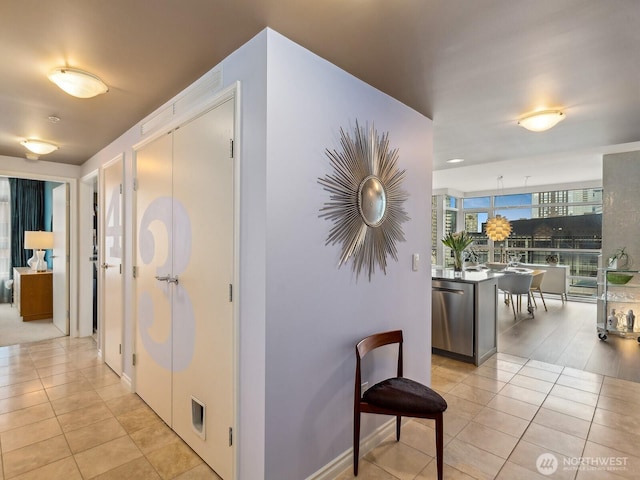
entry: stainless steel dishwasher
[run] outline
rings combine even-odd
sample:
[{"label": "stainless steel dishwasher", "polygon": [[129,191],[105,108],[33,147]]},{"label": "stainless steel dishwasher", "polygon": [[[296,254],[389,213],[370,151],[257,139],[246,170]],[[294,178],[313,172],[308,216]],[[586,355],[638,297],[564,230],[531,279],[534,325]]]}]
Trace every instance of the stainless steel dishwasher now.
[{"label": "stainless steel dishwasher", "polygon": [[432,283],[432,347],[436,349],[470,357],[474,357],[474,285],[467,283],[434,279]]}]

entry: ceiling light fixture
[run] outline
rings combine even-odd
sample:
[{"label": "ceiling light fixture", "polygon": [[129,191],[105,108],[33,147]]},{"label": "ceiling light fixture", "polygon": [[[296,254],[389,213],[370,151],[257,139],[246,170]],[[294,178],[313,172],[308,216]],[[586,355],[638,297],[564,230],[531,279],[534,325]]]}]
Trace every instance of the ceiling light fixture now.
[{"label": "ceiling light fixture", "polygon": [[447,163],[448,163],[452,164],[464,162],[464,159],[460,158],[452,158],[454,159],[447,160],[446,164]]},{"label": "ceiling light fixture", "polygon": [[43,155],[48,154],[60,148],[54,144],[40,140],[28,139],[20,142],[23,146],[32,152],[39,155]]},{"label": "ceiling light fixture", "polygon": [[512,229],[510,222],[504,217],[498,214],[495,217],[489,218],[486,224],[486,233],[489,238],[493,241],[502,241],[506,239],[510,234]]},{"label": "ceiling light fixture", "polygon": [[518,124],[528,130],[536,132],[540,132],[545,131],[553,127],[565,118],[565,114],[559,110],[544,110],[531,113],[524,116],[518,121]]},{"label": "ceiling light fixture", "polygon": [[58,67],[49,73],[48,78],[60,88],[67,93],[78,98],[91,98],[109,91],[108,86],[98,77],[88,72],[79,69],[64,67]]}]

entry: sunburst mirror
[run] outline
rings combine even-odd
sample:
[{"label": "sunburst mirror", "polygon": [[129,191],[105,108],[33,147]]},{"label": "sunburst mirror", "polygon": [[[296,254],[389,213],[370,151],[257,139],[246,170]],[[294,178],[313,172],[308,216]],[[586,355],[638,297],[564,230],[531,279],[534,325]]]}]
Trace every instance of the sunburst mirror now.
[{"label": "sunburst mirror", "polygon": [[319,216],[334,222],[325,245],[341,243],[342,249],[338,263],[338,268],[352,258],[352,266],[357,279],[363,268],[370,280],[377,266],[386,274],[387,255],[398,261],[396,242],[405,240],[401,224],[409,219],[403,205],[409,195],[400,188],[406,172],[397,168],[399,155],[397,149],[389,150],[388,132],[379,136],[373,125],[369,128],[359,127],[357,120],[352,136],[341,128],[340,133],[341,150],[325,150],[334,172],[317,180],[330,195]]}]

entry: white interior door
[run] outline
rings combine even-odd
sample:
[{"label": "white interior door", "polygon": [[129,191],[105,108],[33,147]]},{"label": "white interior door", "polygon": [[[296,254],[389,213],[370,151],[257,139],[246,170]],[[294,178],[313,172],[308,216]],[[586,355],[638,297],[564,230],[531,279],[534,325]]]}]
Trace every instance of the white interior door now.
[{"label": "white interior door", "polygon": [[233,448],[230,444],[230,432],[234,419],[234,333],[233,310],[230,294],[234,271],[234,162],[230,155],[230,142],[233,137],[234,103],[232,99],[177,129],[174,134],[173,190],[174,198],[173,273],[180,281],[174,285],[173,322],[174,344],[173,403],[173,428],[223,479],[233,479]]},{"label": "white interior door", "polygon": [[123,249],[122,197],[123,162],[122,155],[107,165],[103,169],[100,210],[101,214],[100,240],[101,302],[101,313],[99,321],[103,343],[103,355],[106,364],[120,376],[122,372],[123,299],[122,253]]},{"label": "white interior door", "polygon": [[69,188],[68,184],[64,183],[53,189],[52,196],[52,230],[54,234],[53,263],[53,323],[64,335],[69,335],[69,301],[68,280],[69,266],[68,217],[67,213],[69,198]]},{"label": "white interior door", "polygon": [[136,176],[137,180],[136,203],[137,261],[136,295],[137,309],[136,340],[136,391],[168,425],[172,425],[171,410],[172,357],[171,310],[172,285],[164,280],[171,275],[173,243],[172,230],[172,135],[168,134],[157,139],[136,152]]}]

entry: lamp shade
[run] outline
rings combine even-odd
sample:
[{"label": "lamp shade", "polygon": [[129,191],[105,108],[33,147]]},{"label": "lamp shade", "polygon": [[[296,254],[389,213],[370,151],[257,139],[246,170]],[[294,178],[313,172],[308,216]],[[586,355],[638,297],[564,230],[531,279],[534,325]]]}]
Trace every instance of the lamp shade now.
[{"label": "lamp shade", "polygon": [[53,232],[37,231],[24,231],[24,248],[26,249],[43,250],[52,249],[54,245],[54,236]]},{"label": "lamp shade", "polygon": [[79,69],[64,67],[60,67],[53,70],[49,73],[48,78],[60,88],[67,93],[78,98],[90,98],[108,92],[108,86],[98,77],[88,72]]},{"label": "lamp shade", "polygon": [[536,132],[540,132],[545,131],[553,127],[565,118],[564,113],[558,110],[546,110],[534,112],[523,117],[518,122],[518,124],[528,130]]},{"label": "lamp shade", "polygon": [[504,217],[500,215],[496,215],[495,217],[489,219],[486,224],[486,233],[489,238],[493,241],[501,241],[505,239],[510,235],[512,228],[510,222]]}]

